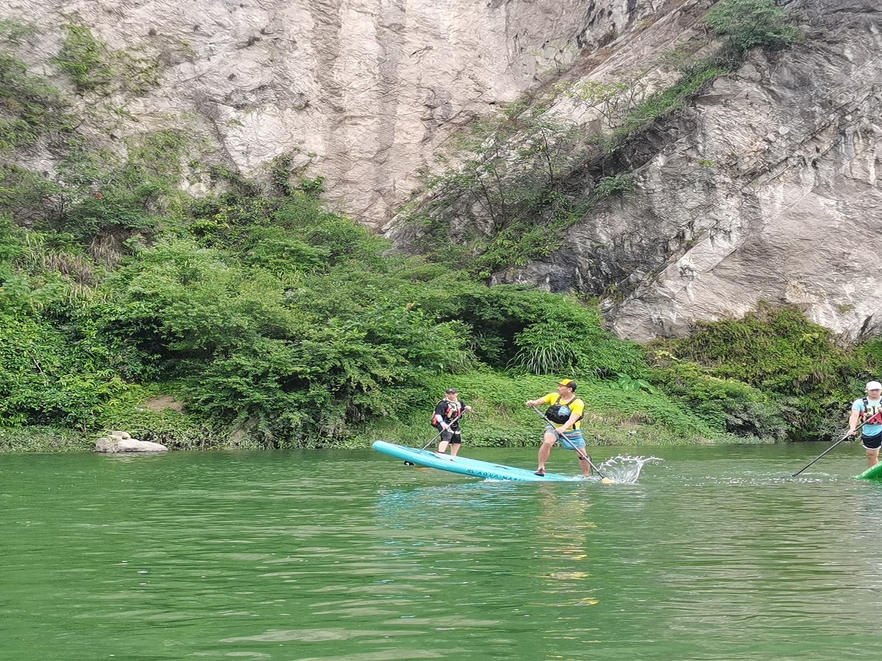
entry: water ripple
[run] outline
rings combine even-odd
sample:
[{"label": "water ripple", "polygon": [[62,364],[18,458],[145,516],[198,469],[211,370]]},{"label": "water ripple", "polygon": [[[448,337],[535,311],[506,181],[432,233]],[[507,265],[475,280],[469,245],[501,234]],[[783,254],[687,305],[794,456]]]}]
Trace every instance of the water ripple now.
[{"label": "water ripple", "polygon": [[[18,660],[122,658],[253,658],[340,661],[404,659],[587,659],[616,655],[640,660],[699,659],[713,661],[784,659],[870,658],[882,652],[882,643],[867,632],[866,615],[882,607],[881,486],[851,479],[861,468],[859,455],[833,456],[795,479],[789,474],[812,457],[813,447],[662,448],[659,458],[620,455],[602,462],[620,484],[607,487],[591,482],[532,483],[488,482],[406,467],[369,452],[172,454],[147,460],[110,460],[90,455],[0,457],[0,487],[5,507],[0,510],[0,619],[4,653]],[[536,450],[474,451],[477,456],[512,465],[530,465]],[[572,457],[559,456],[560,465],[572,465]]]}]

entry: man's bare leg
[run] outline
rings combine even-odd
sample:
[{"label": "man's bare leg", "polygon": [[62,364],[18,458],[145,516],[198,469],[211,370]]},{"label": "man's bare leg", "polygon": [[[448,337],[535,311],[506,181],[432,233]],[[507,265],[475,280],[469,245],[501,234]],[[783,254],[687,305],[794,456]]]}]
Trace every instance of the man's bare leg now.
[{"label": "man's bare leg", "polygon": [[538,464],[537,473],[542,472],[544,474],[546,462],[548,461],[552,449],[557,440],[557,436],[553,431],[547,430],[544,435],[543,442],[538,452]]}]

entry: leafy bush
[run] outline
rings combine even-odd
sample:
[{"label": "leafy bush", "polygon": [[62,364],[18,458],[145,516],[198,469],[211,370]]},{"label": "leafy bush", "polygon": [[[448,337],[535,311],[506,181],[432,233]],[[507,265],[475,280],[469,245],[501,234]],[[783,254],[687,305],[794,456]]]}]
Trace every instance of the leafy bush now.
[{"label": "leafy bush", "polygon": [[5,330],[0,336],[0,426],[55,425],[83,431],[93,428],[99,423],[105,405],[124,394],[127,385],[103,363],[103,348],[84,341],[73,341],[48,323],[0,309],[0,325]]},{"label": "leafy bush", "polygon": [[72,234],[84,243],[91,242],[99,236],[117,233],[125,239],[140,231],[148,233],[160,225],[164,204],[180,195],[177,189],[181,173],[181,160],[189,142],[182,132],[175,130],[164,130],[142,136],[129,141],[125,158],[106,151],[90,152],[80,144],[69,150],[60,168],[58,196],[60,200],[53,213],[40,223],[39,227]]},{"label": "leafy bush", "polygon": [[876,337],[865,341],[857,346],[857,352],[860,360],[864,363],[868,365],[869,373],[874,380],[878,380],[879,373],[882,368],[882,337]]},{"label": "leafy bush", "polygon": [[652,371],[652,380],[669,395],[695,413],[717,431],[723,431],[742,436],[754,436],[767,439],[784,440],[789,430],[789,419],[797,418],[796,411],[781,404],[774,398],[748,385],[733,379],[723,379],[708,375],[707,370],[694,363],[660,360]]},{"label": "leafy bush", "polygon": [[[207,417],[225,421],[251,420],[255,431],[270,445],[287,446],[346,437],[353,424],[400,408],[401,388],[417,388],[424,377],[469,362],[465,329],[457,320],[439,322],[397,295],[399,274],[390,274],[378,251],[386,246],[352,222],[320,211],[311,201],[295,196],[255,226],[240,218],[230,222],[231,205],[240,214],[246,203],[216,204],[209,209],[214,218],[224,217],[223,230],[210,236],[215,248],[199,247],[207,237],[165,240],[142,250],[107,283],[106,302],[100,306],[99,326],[132,376],[174,378],[186,381],[192,408]],[[148,362],[158,356],[159,364]]]},{"label": "leafy bush", "polygon": [[621,194],[626,195],[634,191],[634,184],[632,175],[625,173],[613,176],[603,177],[597,183],[594,190],[595,195],[600,199],[609,197],[616,194]]},{"label": "leafy bush", "polygon": [[511,364],[536,374],[577,372],[604,377],[617,373],[641,374],[645,372],[643,352],[637,344],[615,338],[604,328],[603,320],[598,310],[564,298],[549,300],[548,310],[545,317],[527,327],[513,339],[518,351]]},{"label": "leafy bush", "polygon": [[592,304],[586,305],[574,298],[550,294],[526,287],[513,285],[501,285],[490,288],[476,282],[465,280],[461,275],[449,274],[437,280],[435,287],[425,287],[425,283],[407,293],[414,304],[441,321],[460,321],[468,330],[472,343],[472,349],[479,360],[496,369],[512,368],[521,372],[546,373],[576,371],[606,376],[617,371],[639,375],[646,368],[639,345],[617,339],[605,330],[599,310]]},{"label": "leafy bush", "polygon": [[697,331],[687,338],[662,342],[658,345],[678,359],[689,360],[707,368],[707,374],[717,378],[738,380],[775,397],[792,428],[791,436],[798,438],[822,438],[829,434],[833,421],[841,421],[854,392],[860,392],[856,381],[869,376],[873,365],[854,350],[840,347],[831,332],[808,321],[799,309],[787,307],[777,309],[762,304],[757,310],[740,319],[698,324]]}]

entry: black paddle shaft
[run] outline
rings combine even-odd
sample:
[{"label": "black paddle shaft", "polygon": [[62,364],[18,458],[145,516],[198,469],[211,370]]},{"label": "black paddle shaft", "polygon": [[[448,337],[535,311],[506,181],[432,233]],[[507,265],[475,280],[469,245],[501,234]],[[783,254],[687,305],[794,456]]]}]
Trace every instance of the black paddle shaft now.
[{"label": "black paddle shaft", "polygon": [[[436,435],[427,443],[420,449],[425,449],[431,445],[435,441],[440,437],[444,430],[443,429]],[[465,407],[463,407],[459,414],[452,419],[449,424],[450,425],[459,420],[465,413]]]},{"label": "black paddle shaft", "polygon": [[[840,444],[850,438],[853,434],[849,433],[832,445],[808,464],[791,476],[792,477],[796,477]],[[855,433],[863,427],[866,422],[863,422],[855,428]]]}]

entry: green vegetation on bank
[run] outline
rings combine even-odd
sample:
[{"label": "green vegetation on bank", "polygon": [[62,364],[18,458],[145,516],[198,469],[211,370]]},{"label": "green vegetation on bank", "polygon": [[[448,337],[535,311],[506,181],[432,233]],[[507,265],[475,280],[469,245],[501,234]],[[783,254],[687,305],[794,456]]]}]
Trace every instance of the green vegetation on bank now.
[{"label": "green vegetation on bank", "polygon": [[[166,228],[154,227],[152,242],[135,235],[125,243],[130,253],[100,277],[95,262],[90,263],[95,284],[82,289],[53,267],[86,258],[73,246],[52,245],[52,235],[3,226],[2,309],[5,332],[0,343],[3,379],[0,383],[0,421],[4,426],[49,425],[88,431],[121,426],[147,440],[161,439],[176,447],[192,447],[192,427],[222,443],[220,429],[244,431],[240,445],[268,447],[308,446],[347,442],[366,424],[422,418],[444,384],[455,378],[485,414],[480,442],[525,441],[536,425],[522,414],[508,416],[512,395],[522,402],[530,389],[548,390],[555,376],[527,376],[533,372],[571,374],[594,382],[587,388],[598,415],[625,421],[639,405],[648,435],[670,440],[678,436],[721,437],[723,429],[715,430],[662,395],[619,386],[623,374],[639,377],[648,371],[641,348],[605,333],[597,310],[574,299],[511,286],[489,288],[458,273],[415,259],[383,256],[386,245],[349,220],[325,212],[313,195],[295,190],[285,198],[229,196],[193,202],[182,217],[165,216]],[[151,411],[144,402],[159,393],[170,393],[185,403],[184,411]]]},{"label": "green vegetation on bank", "polygon": [[[760,311],[741,320],[703,325],[693,337],[644,347],[609,336],[595,307],[575,299],[510,285],[491,288],[464,275],[419,259],[385,256],[386,244],[351,221],[327,212],[313,195],[295,189],[286,197],[228,195],[189,203],[180,216],[165,215],[149,241],[137,233],[124,243],[127,254],[112,268],[103,267],[77,244],[56,233],[20,229],[7,222],[0,232],[0,313],[5,331],[0,340],[0,426],[55,426],[87,433],[122,427],[140,437],[186,448],[235,444],[240,447],[295,447],[366,443],[372,434],[400,440],[432,436],[425,414],[446,385],[454,382],[477,410],[469,423],[470,442],[481,444],[526,444],[535,438],[537,425],[521,402],[550,390],[561,375],[577,377],[590,411],[584,427],[599,443],[711,442],[734,438],[820,438],[841,424],[848,399],[880,364],[875,343],[851,351],[838,348],[830,334],[790,309]],[[166,394],[183,403],[183,410],[150,408],[145,402]]]},{"label": "green vegetation on bank", "polygon": [[[522,402],[549,392],[561,376],[575,377],[590,410],[583,427],[597,443],[664,443],[824,437],[842,421],[848,400],[882,364],[879,342],[845,350],[795,310],[760,310],[744,319],[702,325],[693,337],[642,347],[609,335],[595,302],[514,286],[487,287],[480,278],[509,262],[521,263],[555,249],[569,226],[609,196],[629,194],[634,185],[628,173],[608,173],[577,193],[572,175],[581,165],[580,140],[571,130],[513,107],[500,118],[481,121],[463,145],[476,156],[456,177],[437,180],[464,212],[478,204],[493,221],[492,237],[471,236],[472,244],[450,242],[435,210],[424,215],[427,258],[390,255],[388,243],[322,206],[323,181],[292,170],[290,156],[276,158],[266,180],[247,180],[221,166],[201,163],[185,129],[147,132],[109,148],[85,137],[62,92],[28,70],[14,48],[31,33],[26,26],[0,25],[0,157],[0,450],[83,450],[102,430],[118,429],[177,448],[363,446],[376,437],[423,443],[434,434],[426,414],[448,385],[455,384],[475,409],[466,426],[469,442],[482,445],[534,444],[542,425]],[[120,82],[120,59],[82,26],[70,25],[56,64],[82,94],[139,93],[141,87]],[[16,157],[43,148],[57,163],[53,172],[29,171]],[[180,192],[181,178],[209,179],[215,192],[198,200]]]},{"label": "green vegetation on bank", "polygon": [[[833,436],[841,428],[854,398],[863,394],[864,383],[880,374],[880,340],[874,340],[857,347],[843,347],[829,330],[808,322],[798,308],[762,306],[739,320],[701,323],[691,337],[658,343],[660,349],[649,354],[655,356],[655,378],[671,393],[675,387],[686,387],[683,396],[701,407],[695,396],[706,388],[705,400],[710,403],[717,398],[733,403],[739,400],[746,417],[737,410],[732,412],[755,425],[755,432],[765,436],[809,440]],[[763,394],[763,398],[758,400],[736,394],[746,386]],[[720,390],[720,383],[732,384],[724,392]]]}]

